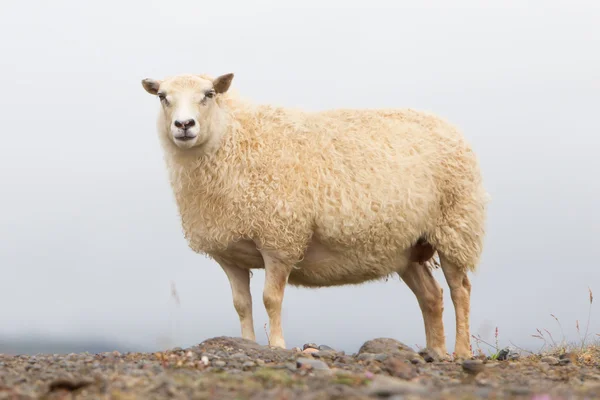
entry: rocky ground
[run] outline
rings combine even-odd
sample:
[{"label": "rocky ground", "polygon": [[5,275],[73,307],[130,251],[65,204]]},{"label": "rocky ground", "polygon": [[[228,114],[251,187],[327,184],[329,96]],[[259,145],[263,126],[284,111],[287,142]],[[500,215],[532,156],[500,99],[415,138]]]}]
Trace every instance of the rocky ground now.
[{"label": "rocky ground", "polygon": [[483,398],[506,399],[583,399],[600,398],[600,365],[597,353],[526,356],[505,352],[500,354],[501,361],[482,358],[462,362],[434,362],[426,352],[418,353],[394,339],[375,339],[364,344],[356,354],[348,355],[323,345],[307,344],[304,349],[280,350],[237,338],[217,337],[187,349],[175,349],[160,353],[117,353],[21,356],[0,355],[0,399],[224,399],[344,399],[351,400],[381,398],[396,399],[462,399]]}]

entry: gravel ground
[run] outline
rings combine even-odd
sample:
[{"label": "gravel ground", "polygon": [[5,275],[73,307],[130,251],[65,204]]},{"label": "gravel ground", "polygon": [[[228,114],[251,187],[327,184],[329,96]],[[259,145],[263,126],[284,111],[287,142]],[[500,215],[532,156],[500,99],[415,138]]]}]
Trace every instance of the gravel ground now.
[{"label": "gravel ground", "polygon": [[418,353],[394,339],[379,338],[366,342],[356,354],[348,355],[323,345],[306,344],[303,349],[273,349],[240,338],[216,337],[186,349],[175,349],[160,353],[118,353],[18,356],[0,355],[0,399],[257,399],[344,399],[351,400],[381,398],[398,399],[459,399],[482,398],[507,399],[585,399],[600,398],[600,366],[595,355],[580,356],[572,354],[519,357],[513,354],[503,354],[504,360],[473,359],[462,363],[433,361],[426,352]]}]

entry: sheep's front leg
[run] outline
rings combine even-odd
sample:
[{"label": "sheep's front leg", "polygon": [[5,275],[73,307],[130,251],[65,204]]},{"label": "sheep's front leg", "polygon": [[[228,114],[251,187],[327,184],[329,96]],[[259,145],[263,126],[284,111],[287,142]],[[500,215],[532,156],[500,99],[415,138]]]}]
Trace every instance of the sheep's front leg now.
[{"label": "sheep's front leg", "polygon": [[255,341],[255,335],[253,323],[252,300],[250,289],[250,270],[240,268],[233,264],[229,263],[219,258],[218,262],[225,272],[229,280],[232,292],[233,304],[238,314],[240,322],[242,337],[250,340]]},{"label": "sheep's front leg", "polygon": [[269,319],[270,330],[269,337],[269,345],[275,347],[286,348],[281,322],[281,317],[282,305],[285,289],[293,264],[287,261],[283,261],[276,253],[268,251],[261,251],[264,260],[265,268],[265,282],[263,294],[263,300]]}]

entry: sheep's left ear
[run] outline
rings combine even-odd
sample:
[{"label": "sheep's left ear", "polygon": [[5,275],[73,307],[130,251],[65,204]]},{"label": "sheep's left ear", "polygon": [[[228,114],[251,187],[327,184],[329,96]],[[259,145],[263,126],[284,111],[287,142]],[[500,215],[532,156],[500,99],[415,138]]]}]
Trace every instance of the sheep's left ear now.
[{"label": "sheep's left ear", "polygon": [[213,80],[213,86],[216,93],[225,93],[229,88],[233,79],[234,75],[233,73],[227,73],[229,74],[222,75],[218,77]]},{"label": "sheep's left ear", "polygon": [[142,85],[147,92],[153,95],[157,95],[160,85],[160,83],[162,82],[147,78],[142,80]]}]

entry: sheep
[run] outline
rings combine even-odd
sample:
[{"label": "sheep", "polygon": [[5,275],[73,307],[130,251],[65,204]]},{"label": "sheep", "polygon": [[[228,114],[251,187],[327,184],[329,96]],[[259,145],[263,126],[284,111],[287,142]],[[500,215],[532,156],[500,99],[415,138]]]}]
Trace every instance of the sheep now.
[{"label": "sheep", "polygon": [[437,358],[448,359],[442,317],[444,292],[431,273],[435,253],[449,287],[456,317],[455,357],[460,360],[472,357],[470,346],[470,281],[467,273],[476,271],[482,252],[488,194],[484,189],[477,157],[458,129],[435,115],[412,109],[332,109],[312,112],[253,102],[238,95],[230,88],[234,75],[230,73],[214,78],[205,74],[182,74],[160,80],[144,78],[141,85],[149,93],[159,98],[160,104],[156,127],[185,240],[191,249],[212,259],[222,268],[229,280],[234,307],[239,317],[242,337],[255,341],[250,284],[251,269],[265,269],[263,301],[269,320],[269,346],[286,349],[281,320],[282,304],[286,285],[310,288],[352,285],[378,280],[397,274],[414,293],[422,313],[428,351]]}]

